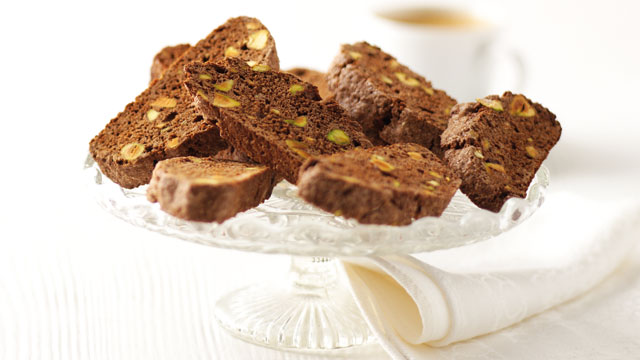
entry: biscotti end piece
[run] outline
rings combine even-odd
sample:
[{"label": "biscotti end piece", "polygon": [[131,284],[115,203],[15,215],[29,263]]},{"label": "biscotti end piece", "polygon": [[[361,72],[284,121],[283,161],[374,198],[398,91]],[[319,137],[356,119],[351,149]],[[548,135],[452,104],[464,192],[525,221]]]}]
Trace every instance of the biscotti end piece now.
[{"label": "biscotti end piece", "polygon": [[221,136],[233,147],[258,163],[267,165],[291,183],[297,183],[298,171],[304,160],[314,155],[329,154],[351,149],[359,146],[366,147],[371,145],[362,132],[359,124],[350,118],[336,102],[321,100],[316,87],[290,74],[274,71],[260,65],[248,66],[245,62],[234,59],[227,59],[222,62],[203,64],[194,63],[184,67],[187,74],[186,86],[196,99],[196,104],[206,117],[216,119],[221,130]]},{"label": "biscotti end piece", "polygon": [[311,83],[317,87],[321,98],[326,99],[330,98],[333,94],[329,91],[326,78],[326,74],[318,71],[305,68],[293,68],[285,71],[298,77],[304,81]]},{"label": "biscotti end piece", "polygon": [[429,81],[398,62],[395,58],[376,47],[363,41],[352,45],[342,45],[340,52],[334,60],[327,74],[329,90],[334,93],[337,102],[350,112],[351,116],[362,124],[364,131],[374,144],[411,142],[425,146],[438,155],[443,155],[440,146],[440,135],[447,126],[450,110],[457,102],[441,90],[435,89]]},{"label": "biscotti end piece", "polygon": [[439,160],[437,156],[420,145],[404,143],[366,149],[358,149],[327,156],[312,157],[301,168],[298,185],[299,195],[307,201],[329,212],[349,218],[354,218],[365,224],[407,225],[414,219],[429,216],[440,216],[457,190],[461,182],[453,172]]},{"label": "biscotti end piece", "polygon": [[162,75],[171,64],[185,52],[190,48],[190,44],[180,44],[173,46],[168,46],[164,48],[159,52],[155,56],[152,63],[150,74],[150,84],[154,80],[160,78]]},{"label": "biscotti end piece", "polygon": [[479,99],[474,103],[459,104],[453,108],[449,126],[442,135],[442,146],[445,151],[444,159],[463,181],[461,189],[477,206],[497,213],[510,197],[525,198],[529,186],[540,166],[560,137],[562,129],[554,114],[540,104],[534,102],[522,95],[506,92],[501,96],[494,95]]},{"label": "biscotti end piece", "polygon": [[209,158],[185,157],[177,157],[171,159],[160,161],[154,169],[152,179],[147,190],[147,198],[152,202],[159,202],[161,209],[174,216],[187,220],[221,223],[225,220],[232,217],[238,213],[257,206],[270,197],[272,190],[276,183],[275,173],[264,166]]},{"label": "biscotti end piece", "polygon": [[193,98],[183,86],[184,75],[183,68],[185,64],[195,61],[219,60],[229,56],[244,61],[250,61],[277,69],[279,65],[274,41],[269,32],[256,18],[238,17],[229,20],[188,50],[167,69],[161,78],[155,81],[107,125],[90,143],[90,153],[105,175],[126,189],[149,183],[154,164],[163,159],[181,156],[210,156],[227,147],[214,121],[207,121],[200,113],[193,103]]}]

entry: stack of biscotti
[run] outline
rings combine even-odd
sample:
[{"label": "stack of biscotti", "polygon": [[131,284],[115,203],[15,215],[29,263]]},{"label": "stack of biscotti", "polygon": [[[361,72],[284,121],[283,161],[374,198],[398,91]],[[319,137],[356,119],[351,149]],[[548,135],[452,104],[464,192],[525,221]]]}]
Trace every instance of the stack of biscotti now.
[{"label": "stack of biscotti", "polygon": [[221,135],[231,146],[245,154],[254,161],[268,166],[291,183],[297,183],[299,169],[307,158],[315,155],[330,154],[359,147],[372,146],[362,132],[360,125],[349,117],[344,110],[332,100],[322,100],[316,87],[293,75],[276,71],[264,65],[249,65],[238,59],[226,59],[216,63],[191,63],[185,67],[186,76],[185,85],[195,99],[196,105],[206,119],[215,119],[221,131]]},{"label": "stack of biscotti", "polygon": [[228,21],[194,46],[183,44],[165,48],[155,56],[151,71],[152,79],[148,88],[91,141],[90,148],[92,155],[105,174],[123,187],[134,187],[151,181],[146,193],[150,201],[159,203],[162,210],[186,220],[221,222],[266,200],[281,177],[297,185],[302,198],[324,210],[367,224],[406,225],[423,216],[440,216],[459,187],[479,207],[497,212],[509,197],[524,197],[533,176],[560,136],[561,129],[552,112],[521,95],[488,96],[473,103],[457,105],[454,99],[380,49],[364,42],[343,46],[327,74],[303,68],[280,72],[274,41],[269,32],[256,18],[239,17]]},{"label": "stack of biscotti", "polygon": [[235,148],[240,150],[253,160],[268,166],[292,183],[297,183],[302,198],[324,209],[349,218],[354,218],[363,223],[403,225],[423,216],[439,216],[459,186],[460,180],[430,150],[415,144],[398,144],[386,147],[373,147],[362,132],[359,124],[346,115],[344,110],[331,100],[321,100],[315,86],[300,81],[297,77],[271,70],[259,65],[251,66],[235,59],[227,59],[221,62],[204,64],[193,63],[184,67],[187,74],[185,84],[196,100],[197,105],[206,118],[215,118],[221,130],[221,136]]},{"label": "stack of biscotti", "polygon": [[211,61],[232,57],[261,64],[277,69],[279,64],[274,41],[269,32],[256,18],[238,17],[229,20],[185,52],[165,70],[161,77],[155,81],[107,125],[90,143],[90,152],[104,173],[115,182],[126,188],[132,188],[149,182],[154,165],[160,160],[181,156],[210,156],[228,147],[226,143],[221,139],[215,122],[206,121],[193,104],[193,99],[184,88],[182,83],[184,78],[183,66],[193,61]]},{"label": "stack of biscotti", "polygon": [[428,81],[401,64],[392,56],[365,42],[342,46],[327,75],[329,88],[335,98],[363,127],[366,134],[374,144],[415,143],[425,146],[441,158],[462,180],[461,190],[479,207],[497,212],[510,197],[525,197],[528,187],[544,159],[560,137],[561,128],[554,115],[540,104],[534,103],[522,95],[515,95],[509,92],[500,97],[494,95],[481,99],[474,103],[456,105],[456,101],[441,90],[434,89]]}]

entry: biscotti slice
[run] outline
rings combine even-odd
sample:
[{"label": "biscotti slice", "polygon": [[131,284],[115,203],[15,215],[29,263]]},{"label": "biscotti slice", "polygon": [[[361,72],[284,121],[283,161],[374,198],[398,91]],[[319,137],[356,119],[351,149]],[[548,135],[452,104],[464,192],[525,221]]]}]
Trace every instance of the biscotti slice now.
[{"label": "biscotti slice", "polygon": [[190,48],[190,44],[180,44],[173,46],[168,46],[164,48],[158,53],[155,56],[152,63],[151,70],[150,83],[154,80],[160,78],[166,69],[179,57]]},{"label": "biscotti slice", "polygon": [[285,71],[298,77],[304,81],[311,83],[317,87],[320,95],[322,99],[327,99],[333,95],[329,90],[326,78],[326,74],[318,71],[304,68],[293,68]]},{"label": "biscotti slice", "polygon": [[449,126],[442,135],[442,146],[445,150],[444,159],[449,165],[462,179],[461,189],[478,207],[498,212],[506,200],[512,197],[525,198],[529,186],[541,164],[560,137],[562,129],[554,114],[538,103],[534,103],[523,95],[516,95],[506,91],[501,97],[494,95],[479,99],[475,102],[456,105],[453,109]]},{"label": "biscotti slice", "polygon": [[189,49],[166,70],[160,79],[154,82],[108,124],[90,143],[91,154],[105,175],[115,182],[126,188],[132,188],[149,182],[155,163],[166,158],[189,155],[198,156],[210,156],[228,146],[220,137],[218,128],[215,123],[205,120],[193,103],[193,97],[187,92],[182,83],[184,78],[183,67],[190,62],[222,59],[226,56],[267,65],[277,69],[279,65],[274,42],[268,31],[256,18],[240,17],[231,19]]},{"label": "biscotti slice", "polygon": [[316,87],[290,74],[274,71],[263,65],[248,66],[245,62],[235,59],[226,59],[221,62],[204,64],[193,63],[185,67],[187,75],[186,86],[195,97],[197,106],[207,118],[216,119],[223,138],[233,147],[258,163],[267,165],[291,183],[296,183],[299,169],[305,159],[313,155],[328,154],[346,150],[359,146],[368,147],[370,143],[362,132],[359,124],[350,118],[338,104],[332,101],[321,101]]},{"label": "biscotti slice", "polygon": [[405,225],[416,219],[427,216],[439,216],[447,206],[461,182],[449,168],[442,163],[436,155],[420,145],[404,143],[366,149],[358,149],[331,155],[311,158],[302,166],[298,183],[299,195],[305,200],[327,211],[349,218],[356,218],[360,223],[371,224]]},{"label": "biscotti slice", "polygon": [[435,153],[441,155],[440,136],[446,127],[452,106],[457,102],[442,90],[434,89],[429,81],[398,62],[395,58],[376,47],[363,42],[351,45],[343,45],[340,52],[334,60],[327,75],[329,89],[335,96],[336,101],[346,109],[352,117],[361,123],[365,133],[374,144],[411,142],[425,146]]},{"label": "biscotti slice", "polygon": [[150,184],[147,190],[147,198],[152,202],[159,202],[161,209],[174,216],[187,220],[210,222],[214,221],[220,223],[238,213],[257,206],[269,197],[276,182],[275,173],[266,167],[261,165],[207,158],[189,157],[177,157],[158,162],[154,170]]},{"label": "biscotti slice", "polygon": [[247,163],[255,163],[245,154],[239,151],[232,147],[228,147],[228,148],[220,151],[213,156],[214,159],[223,160],[229,160]]}]

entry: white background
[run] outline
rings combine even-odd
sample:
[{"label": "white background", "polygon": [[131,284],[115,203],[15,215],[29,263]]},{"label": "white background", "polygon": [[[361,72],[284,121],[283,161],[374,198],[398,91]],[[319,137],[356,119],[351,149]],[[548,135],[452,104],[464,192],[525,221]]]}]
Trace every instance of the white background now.
[{"label": "white background", "polygon": [[[298,358],[295,354],[278,353],[240,343],[218,330],[209,315],[216,296],[245,283],[266,280],[287,269],[286,258],[208,248],[179,241],[132,227],[100,210],[86,195],[81,171],[89,140],[146,87],[152,56],[164,46],[184,42],[194,43],[231,16],[244,15],[259,17],[270,29],[277,43],[282,69],[300,65],[324,70],[342,42],[366,39],[373,29],[360,26],[371,5],[364,1],[274,2],[233,0],[200,2],[27,2],[3,3],[0,15],[1,122],[0,157],[0,359],[53,358],[111,359],[120,358],[221,358]],[[502,1],[490,3],[505,12],[508,41],[524,54],[529,77],[526,89],[518,89],[556,113],[564,128],[563,137],[547,163],[552,172],[552,191],[572,191],[613,207],[623,199],[640,198],[637,186],[640,173],[640,112],[638,108],[640,76],[640,3],[632,1]],[[639,284],[635,277],[619,281],[618,292]],[[562,222],[538,222],[534,223],[551,234]],[[640,312],[638,300],[630,300],[630,311]]]}]

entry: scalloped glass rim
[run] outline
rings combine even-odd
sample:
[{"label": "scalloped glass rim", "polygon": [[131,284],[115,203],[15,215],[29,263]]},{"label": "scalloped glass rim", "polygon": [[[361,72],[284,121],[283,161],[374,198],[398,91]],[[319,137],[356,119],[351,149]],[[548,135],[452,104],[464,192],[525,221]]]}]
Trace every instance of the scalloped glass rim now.
[{"label": "scalloped glass rim", "polygon": [[441,217],[424,217],[406,226],[363,225],[352,219],[348,220],[323,211],[301,200],[296,194],[296,187],[285,181],[277,185],[270,199],[256,208],[241,213],[221,224],[187,221],[176,218],[162,211],[157,203],[150,203],[146,198],[146,185],[133,189],[124,189],[104,176],[89,154],[85,163],[84,172],[87,177],[89,190],[102,208],[127,222],[165,235],[211,246],[264,253],[276,253],[305,256],[356,256],[418,253],[466,245],[493,237],[521,223],[533,214],[543,204],[545,191],[549,183],[549,171],[542,165],[530,186],[526,199],[512,198],[506,202],[498,214],[476,207],[465,195],[458,191]]}]

